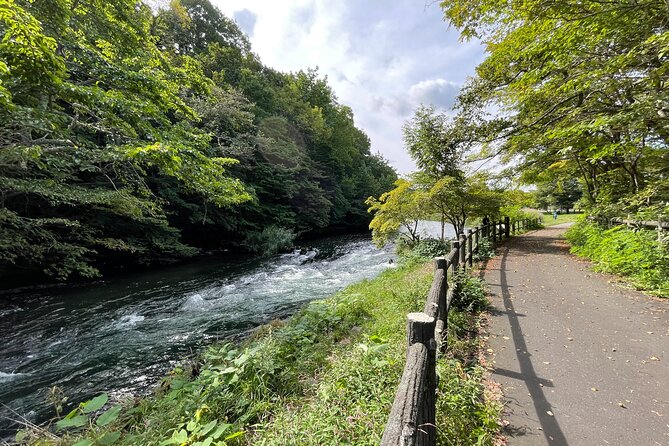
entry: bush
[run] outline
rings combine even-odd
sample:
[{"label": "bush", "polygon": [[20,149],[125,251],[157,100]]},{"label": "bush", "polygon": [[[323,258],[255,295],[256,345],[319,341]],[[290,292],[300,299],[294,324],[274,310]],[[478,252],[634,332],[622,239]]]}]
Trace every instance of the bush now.
[{"label": "bush", "polygon": [[474,312],[479,312],[485,310],[489,303],[485,293],[484,284],[482,280],[472,277],[469,273],[463,272],[458,272],[453,277],[453,281],[455,285],[454,294],[451,303],[451,307],[459,311]]},{"label": "bush", "polygon": [[256,231],[249,233],[245,243],[249,250],[255,253],[265,256],[270,256],[276,254],[293,246],[296,235],[291,230],[272,225],[265,228],[261,232]]},{"label": "bush", "polygon": [[488,237],[483,237],[479,239],[478,246],[478,250],[473,253],[473,262],[482,262],[491,258],[495,255],[494,247],[492,242]]},{"label": "bush", "polygon": [[396,252],[401,256],[404,261],[409,263],[414,262],[423,262],[428,259],[433,259],[436,257],[447,255],[451,249],[451,245],[450,241],[441,241],[440,239],[428,238],[417,241],[411,241],[405,238],[399,237],[396,243]]},{"label": "bush", "polygon": [[448,254],[451,249],[451,243],[448,241],[442,241],[438,239],[428,238],[421,241],[412,248],[412,253],[417,256],[430,259]]},{"label": "bush", "polygon": [[628,277],[633,284],[640,288],[662,296],[669,296],[669,251],[665,243],[658,242],[656,231],[643,230],[633,231],[623,226],[618,226],[608,229],[593,222],[581,219],[578,223],[572,226],[566,234],[567,239],[572,246],[571,252],[580,256],[587,257],[595,262],[595,269],[602,272],[618,274]]}]

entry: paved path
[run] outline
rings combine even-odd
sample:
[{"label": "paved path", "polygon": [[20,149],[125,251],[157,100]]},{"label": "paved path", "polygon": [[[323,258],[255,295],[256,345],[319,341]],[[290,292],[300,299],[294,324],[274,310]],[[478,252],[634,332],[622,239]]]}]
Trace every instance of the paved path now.
[{"label": "paved path", "polygon": [[592,272],[588,263],[570,255],[562,236],[567,226],[560,225],[512,238],[499,248],[497,256],[488,262],[485,278],[492,293],[493,307],[489,339],[495,368],[493,379],[502,385],[506,408],[504,417],[509,423],[505,430],[509,446],[538,445],[580,446],[613,445],[653,446],[669,444],[669,301],[652,298],[610,283],[611,277]]}]

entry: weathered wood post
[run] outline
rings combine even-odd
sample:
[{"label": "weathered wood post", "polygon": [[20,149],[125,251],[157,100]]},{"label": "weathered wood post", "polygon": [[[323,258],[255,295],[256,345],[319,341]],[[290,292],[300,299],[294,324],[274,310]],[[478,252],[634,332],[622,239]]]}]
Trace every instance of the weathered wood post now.
[{"label": "weathered wood post", "polygon": [[406,364],[404,371],[381,442],[381,446],[397,446],[401,445],[424,446],[432,446],[436,444],[435,409],[436,387],[436,347],[433,339],[435,324],[435,319],[423,313],[410,313],[407,317],[407,340],[408,344]]},{"label": "weathered wood post", "polygon": [[506,216],[504,217],[505,233],[505,237],[508,239],[510,236],[510,217]]},{"label": "weathered wood post", "polygon": [[492,224],[492,238],[493,244],[497,242],[497,237],[496,224]]},{"label": "weathered wood post", "polygon": [[445,333],[444,328],[446,324],[447,314],[447,304],[446,299],[448,287],[447,276],[448,261],[443,257],[436,257],[434,261],[435,270],[433,282],[424,308],[424,313],[436,319],[436,323],[434,337],[437,342],[437,346],[441,345],[445,340]]},{"label": "weathered wood post", "polygon": [[468,229],[467,234],[467,241],[468,249],[469,262],[470,269],[473,265],[473,234],[471,229]]},{"label": "weathered wood post", "polygon": [[455,239],[452,243],[452,251],[450,252],[454,252],[454,255],[450,256],[452,257],[451,262],[452,272],[453,274],[457,273],[457,271],[459,260],[460,244],[459,240]]},{"label": "weathered wood post", "polygon": [[466,268],[466,257],[467,239],[464,233],[460,233],[459,236],[460,245],[459,258],[459,262],[463,270],[467,269]]},{"label": "weathered wood post", "polygon": [[475,238],[475,246],[474,248],[477,253],[479,250],[479,235],[481,228],[476,226],[474,234]]}]

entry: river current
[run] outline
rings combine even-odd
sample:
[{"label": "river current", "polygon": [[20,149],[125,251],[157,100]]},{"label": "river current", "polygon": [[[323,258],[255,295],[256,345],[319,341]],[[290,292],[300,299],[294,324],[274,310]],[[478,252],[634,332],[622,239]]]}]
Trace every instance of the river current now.
[{"label": "river current", "polygon": [[368,238],[346,236],[314,242],[315,249],[306,254],[291,253],[264,260],[205,258],[188,264],[109,280],[93,285],[55,288],[10,294],[0,298],[8,301],[0,305],[0,401],[8,407],[0,407],[0,438],[11,433],[13,424],[6,418],[16,418],[8,408],[36,423],[54,416],[53,407],[47,402],[48,388],[59,386],[74,403],[104,391],[117,396],[143,394],[181,360],[194,354],[200,347],[218,340],[233,339],[270,320],[288,316],[309,301],[326,297],[348,285],[378,275],[381,271],[394,266],[392,248],[376,249]]}]

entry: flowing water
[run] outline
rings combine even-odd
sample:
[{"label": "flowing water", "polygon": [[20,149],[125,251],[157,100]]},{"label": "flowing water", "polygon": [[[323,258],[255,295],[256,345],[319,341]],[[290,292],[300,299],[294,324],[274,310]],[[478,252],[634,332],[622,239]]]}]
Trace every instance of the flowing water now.
[{"label": "flowing water", "polygon": [[14,417],[9,408],[35,422],[41,422],[53,416],[53,408],[46,402],[49,387],[61,387],[72,402],[78,402],[105,390],[115,396],[144,393],[180,360],[209,343],[242,335],[252,328],[276,318],[286,317],[308,301],[325,297],[352,283],[369,278],[394,265],[390,248],[383,250],[376,249],[368,238],[347,236],[324,240],[314,244],[319,252],[285,254],[268,260],[224,260],[212,257],[187,264],[110,280],[94,285],[56,288],[11,294],[1,298],[9,301],[0,304],[0,402],[7,406],[0,408],[0,438],[9,434],[13,428],[7,417]]}]

